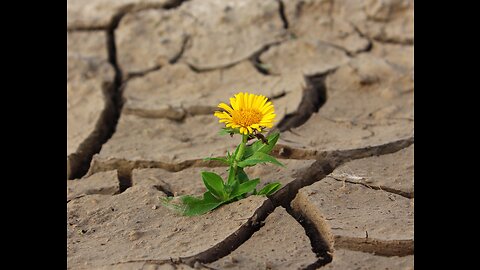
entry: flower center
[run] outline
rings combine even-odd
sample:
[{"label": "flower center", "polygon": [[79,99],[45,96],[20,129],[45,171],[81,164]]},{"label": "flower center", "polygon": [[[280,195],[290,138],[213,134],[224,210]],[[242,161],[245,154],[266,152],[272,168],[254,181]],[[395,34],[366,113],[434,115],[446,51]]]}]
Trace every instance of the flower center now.
[{"label": "flower center", "polygon": [[250,126],[253,124],[259,124],[263,116],[261,112],[255,109],[242,109],[238,111],[236,111],[237,113],[232,116],[234,122],[244,127]]}]

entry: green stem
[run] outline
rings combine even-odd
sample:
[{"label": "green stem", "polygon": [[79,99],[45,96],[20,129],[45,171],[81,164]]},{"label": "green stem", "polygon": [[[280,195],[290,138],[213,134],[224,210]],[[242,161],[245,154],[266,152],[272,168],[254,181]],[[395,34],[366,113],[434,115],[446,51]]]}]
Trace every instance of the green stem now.
[{"label": "green stem", "polygon": [[245,151],[246,145],[248,139],[248,135],[242,135],[242,141],[240,144],[239,149],[235,157],[233,165],[234,179],[236,179],[237,173],[238,164],[241,160],[243,157]]}]

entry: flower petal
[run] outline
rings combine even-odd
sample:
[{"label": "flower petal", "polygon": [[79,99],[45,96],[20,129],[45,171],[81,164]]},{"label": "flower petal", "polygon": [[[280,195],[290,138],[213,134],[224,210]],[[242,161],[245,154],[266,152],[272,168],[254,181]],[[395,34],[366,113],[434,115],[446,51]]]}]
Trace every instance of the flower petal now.
[{"label": "flower petal", "polygon": [[223,109],[231,114],[231,113],[233,110],[231,107],[224,103],[220,103],[218,106],[218,107]]},{"label": "flower petal", "polygon": [[230,98],[230,103],[233,109],[234,110],[238,110],[239,108],[237,100],[238,101],[235,97],[234,97],[232,98]]}]

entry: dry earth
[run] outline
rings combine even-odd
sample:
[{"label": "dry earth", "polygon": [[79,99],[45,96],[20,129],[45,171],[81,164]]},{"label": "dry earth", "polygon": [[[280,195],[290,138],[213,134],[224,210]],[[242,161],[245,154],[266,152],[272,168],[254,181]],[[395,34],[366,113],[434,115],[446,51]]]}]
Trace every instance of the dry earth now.
[{"label": "dry earth", "polygon": [[[71,269],[413,269],[414,246],[413,89],[413,0],[236,0],[67,0],[67,267]],[[216,135],[220,125],[212,114],[216,105],[240,90],[268,96],[275,103],[281,137],[273,152],[286,166],[261,165],[248,170],[249,175],[262,178],[261,186],[278,180],[283,188],[269,198],[255,196],[224,206],[203,216],[191,217],[179,216],[160,205],[160,198],[170,195],[199,194],[205,191],[200,178],[200,171],[208,170],[226,176],[226,168],[215,162],[202,161],[204,157],[222,156],[237,145],[238,138]]]}]

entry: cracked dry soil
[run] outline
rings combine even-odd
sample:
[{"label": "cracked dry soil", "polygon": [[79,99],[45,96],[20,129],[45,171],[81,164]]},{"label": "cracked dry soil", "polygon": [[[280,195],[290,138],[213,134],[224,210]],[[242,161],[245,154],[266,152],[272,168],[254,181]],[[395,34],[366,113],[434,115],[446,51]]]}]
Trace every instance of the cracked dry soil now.
[{"label": "cracked dry soil", "polygon": [[[188,0],[67,0],[67,269],[413,269],[414,242],[413,123],[413,0],[263,0]],[[282,133],[273,154],[285,164],[285,168],[263,165],[250,169],[249,174],[262,180],[261,186],[273,181],[282,182],[282,189],[269,198],[255,196],[224,206],[208,214],[192,218],[179,216],[162,207],[159,198],[170,195],[199,194],[205,191],[199,175],[202,170],[210,170],[225,176],[227,168],[218,163],[202,161],[205,156],[222,156],[236,145],[237,139],[216,135],[220,126],[212,114],[216,105],[238,91],[250,91],[273,99],[278,117],[275,129]]]}]

